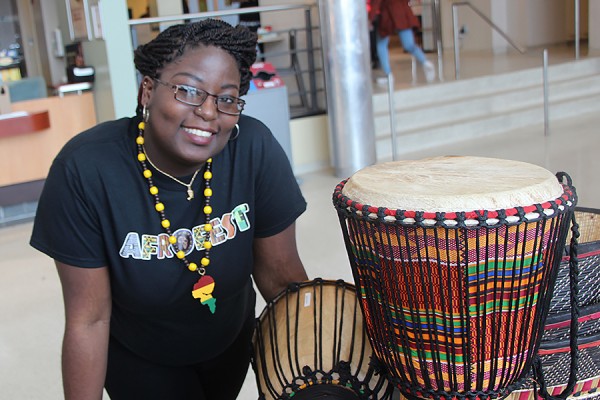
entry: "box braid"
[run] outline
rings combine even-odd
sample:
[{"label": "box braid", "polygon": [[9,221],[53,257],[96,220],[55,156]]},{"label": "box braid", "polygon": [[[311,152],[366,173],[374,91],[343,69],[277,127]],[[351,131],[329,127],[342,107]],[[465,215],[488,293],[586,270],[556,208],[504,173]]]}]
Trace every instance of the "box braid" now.
[{"label": "box braid", "polygon": [[[234,27],[224,21],[212,19],[206,19],[198,22],[174,25],[161,32],[157,37],[148,43],[140,46],[134,51],[134,63],[138,71],[144,76],[148,76],[152,78],[158,78],[162,69],[183,55],[187,49],[203,45],[221,48],[233,56],[239,69],[241,79],[240,84],[240,96],[247,93],[252,76],[250,69],[256,58],[257,35],[246,28],[241,26]],[[138,104],[138,114],[142,109]]]}]

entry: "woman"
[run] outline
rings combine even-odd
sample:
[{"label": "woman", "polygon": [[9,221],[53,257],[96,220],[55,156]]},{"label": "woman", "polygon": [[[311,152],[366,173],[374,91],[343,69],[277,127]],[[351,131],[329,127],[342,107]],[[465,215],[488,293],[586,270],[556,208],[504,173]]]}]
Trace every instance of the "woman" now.
[{"label": "woman", "polygon": [[[263,123],[241,114],[244,103],[239,97],[247,92],[251,76],[250,67],[255,60],[256,36],[248,30],[213,19],[195,23],[172,26],[135,51],[134,62],[142,77],[136,117],[103,123],[79,135],[66,144],[54,161],[39,202],[31,245],[55,259],[63,290],[66,318],[63,346],[63,382],[66,399],[99,399],[104,385],[113,400],[138,398],[151,399],[235,399],[247,373],[256,299],[250,276],[267,302],[290,283],[308,279],[296,249],[294,221],[307,208],[284,152]],[[178,247],[177,237],[189,236],[194,244],[187,250]]]},{"label": "woman", "polygon": [[404,49],[413,56],[422,67],[427,83],[434,81],[436,75],[434,66],[426,57],[423,51],[415,42],[413,29],[420,26],[419,20],[413,13],[408,0],[371,0],[369,12],[369,21],[373,24],[377,18],[376,41],[377,52],[381,67],[386,76],[376,80],[380,84],[387,84],[387,77],[391,72],[388,49],[389,41],[389,37],[394,34],[398,34]]}]

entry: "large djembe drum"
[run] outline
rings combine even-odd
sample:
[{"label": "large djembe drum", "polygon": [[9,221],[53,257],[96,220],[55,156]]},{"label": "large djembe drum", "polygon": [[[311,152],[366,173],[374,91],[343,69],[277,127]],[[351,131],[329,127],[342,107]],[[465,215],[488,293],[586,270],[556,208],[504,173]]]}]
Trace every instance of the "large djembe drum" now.
[{"label": "large djembe drum", "polygon": [[553,289],[576,202],[575,192],[567,175],[559,174],[559,179],[545,169],[527,163],[479,157],[440,157],[415,161],[390,162],[365,168],[337,186],[333,198],[338,214],[368,333],[375,355],[387,367],[389,378],[404,396],[411,398],[494,398],[504,396],[525,383],[532,369],[534,357],[538,351]]}]

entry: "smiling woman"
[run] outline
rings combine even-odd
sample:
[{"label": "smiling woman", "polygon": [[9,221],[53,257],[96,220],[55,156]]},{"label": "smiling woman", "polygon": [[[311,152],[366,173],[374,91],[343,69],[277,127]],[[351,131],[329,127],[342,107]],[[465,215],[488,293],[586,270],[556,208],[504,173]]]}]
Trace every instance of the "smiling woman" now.
[{"label": "smiling woman", "polygon": [[260,121],[241,114],[245,103],[240,98],[249,90],[250,68],[256,57],[256,35],[245,28],[210,19],[201,22],[172,26],[135,51],[134,62],[142,77],[135,117],[102,123],[67,142],[54,161],[40,199],[30,245],[54,258],[63,289],[66,317],[63,351],[63,378],[66,399],[99,398],[104,385],[112,400],[137,398],[154,399],[236,399],[249,365],[251,336],[254,326],[255,295],[252,278],[265,300],[271,300],[290,283],[308,279],[296,248],[295,220],[307,209],[286,155],[269,130]]}]

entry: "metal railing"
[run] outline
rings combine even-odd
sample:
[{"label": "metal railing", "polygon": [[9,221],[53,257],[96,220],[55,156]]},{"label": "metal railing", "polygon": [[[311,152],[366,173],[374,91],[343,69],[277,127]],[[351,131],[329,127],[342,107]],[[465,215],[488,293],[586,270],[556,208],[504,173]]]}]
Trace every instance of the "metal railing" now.
[{"label": "metal railing", "polygon": [[[322,50],[320,46],[315,45],[314,32],[318,27],[313,26],[311,12],[317,4],[313,1],[308,2],[283,5],[264,6],[225,10],[156,17],[133,19],[128,21],[131,30],[132,44],[134,49],[140,44],[138,39],[137,30],[138,26],[171,23],[180,23],[184,21],[192,21],[210,18],[216,18],[254,13],[265,13],[304,10],[304,27],[291,28],[283,30],[272,31],[272,33],[282,35],[288,40],[288,47],[283,51],[265,51],[258,54],[259,58],[280,57],[285,56],[289,57],[289,66],[282,67],[275,65],[277,71],[282,77],[293,75],[297,91],[288,90],[288,95],[290,106],[290,113],[292,117],[297,117],[325,112],[324,107],[319,104],[319,93],[324,93],[324,82],[318,83],[319,79],[318,74],[323,71],[322,66],[318,68],[317,54]],[[299,31],[304,33],[305,44],[300,47],[298,37]],[[295,98],[300,98],[300,107],[294,106]],[[306,75],[308,79],[308,89],[304,81]],[[304,60],[300,59],[299,55],[304,55]]]},{"label": "metal railing", "polygon": [[[460,76],[459,38],[458,17],[458,7],[464,6],[468,7],[485,22],[489,25],[509,43],[514,48],[521,54],[526,54],[526,49],[512,39],[499,27],[489,18],[469,2],[457,2],[452,4],[453,32],[455,71],[455,79],[459,80]],[[548,50],[544,48],[543,53],[542,71],[543,87],[544,136],[549,136],[549,94],[548,71]],[[578,23],[578,19],[576,18],[577,24],[576,31],[579,32]]]},{"label": "metal railing", "polygon": [[524,55],[526,51],[524,47],[518,44],[512,39],[499,27],[489,18],[477,8],[467,1],[457,2],[452,4],[453,34],[454,51],[455,71],[455,79],[460,79],[460,68],[459,35],[458,8],[464,6],[469,8],[485,22],[495,30],[499,34],[514,48]]}]

